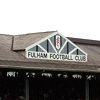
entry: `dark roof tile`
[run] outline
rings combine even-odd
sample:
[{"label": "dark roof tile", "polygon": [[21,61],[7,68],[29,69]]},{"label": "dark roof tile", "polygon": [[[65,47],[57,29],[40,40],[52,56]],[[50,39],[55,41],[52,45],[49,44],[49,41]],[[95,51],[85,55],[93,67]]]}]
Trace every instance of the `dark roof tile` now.
[{"label": "dark roof tile", "polygon": [[27,47],[36,42],[42,39],[43,38],[44,38],[53,33],[57,31],[51,31],[49,32],[45,32],[33,33],[21,35],[18,35],[14,36],[13,50],[23,50]]}]

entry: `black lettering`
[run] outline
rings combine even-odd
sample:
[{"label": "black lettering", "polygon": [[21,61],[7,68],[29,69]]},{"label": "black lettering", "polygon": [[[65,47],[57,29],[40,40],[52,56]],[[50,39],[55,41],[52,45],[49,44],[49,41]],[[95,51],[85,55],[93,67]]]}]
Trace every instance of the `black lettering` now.
[{"label": "black lettering", "polygon": [[40,53],[37,53],[37,57],[40,58],[40,56],[41,58]]},{"label": "black lettering", "polygon": [[50,54],[50,59],[53,58],[53,54]]},{"label": "black lettering", "polygon": [[28,52],[28,58],[31,54],[31,52]]},{"label": "black lettering", "polygon": [[60,59],[62,59],[62,55],[60,55]]},{"label": "black lettering", "polygon": [[35,57],[36,59],[36,57],[35,53],[31,53],[31,57]]},{"label": "black lettering", "polygon": [[84,55],[83,57],[83,61],[86,61],[86,57]]},{"label": "black lettering", "polygon": [[68,60],[73,60],[71,55],[68,55]]},{"label": "black lettering", "polygon": [[63,61],[65,58],[65,56],[63,54],[62,57]]},{"label": "black lettering", "polygon": [[56,57],[55,53],[54,55],[53,53],[53,59],[57,58]]},{"label": "black lettering", "polygon": [[57,53],[56,58],[59,59],[59,55]]},{"label": "black lettering", "polygon": [[75,56],[75,60],[78,61],[79,61],[79,56]]},{"label": "black lettering", "polygon": [[47,58],[47,53],[45,54],[44,52],[44,58]]}]

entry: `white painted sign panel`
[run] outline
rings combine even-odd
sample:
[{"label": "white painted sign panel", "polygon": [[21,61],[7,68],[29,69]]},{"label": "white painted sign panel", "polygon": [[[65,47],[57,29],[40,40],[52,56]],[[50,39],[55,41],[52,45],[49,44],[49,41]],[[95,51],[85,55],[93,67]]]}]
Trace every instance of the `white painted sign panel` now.
[{"label": "white painted sign panel", "polygon": [[70,61],[81,62],[86,62],[87,61],[87,57],[84,55],[75,55],[63,54],[55,53],[57,54],[53,53],[49,53],[39,52],[28,51],[26,52],[26,56],[27,58],[36,59],[41,59],[54,60],[66,61]]},{"label": "white painted sign panel", "polygon": [[81,49],[75,44],[65,37],[60,34],[59,35],[56,31],[56,33],[52,34],[41,40],[33,44],[26,48],[26,58],[35,59],[40,59],[51,60],[66,61],[82,62],[87,62],[87,53],[85,52]]}]

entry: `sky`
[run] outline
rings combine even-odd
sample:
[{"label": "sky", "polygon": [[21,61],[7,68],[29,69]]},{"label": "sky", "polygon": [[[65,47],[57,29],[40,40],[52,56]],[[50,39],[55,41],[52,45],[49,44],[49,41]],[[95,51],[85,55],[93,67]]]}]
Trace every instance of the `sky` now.
[{"label": "sky", "polygon": [[82,38],[87,39],[100,40],[100,0],[0,0],[0,34],[12,34],[10,35],[22,34],[31,33],[49,31],[58,31],[62,34],[67,37],[71,37]]}]

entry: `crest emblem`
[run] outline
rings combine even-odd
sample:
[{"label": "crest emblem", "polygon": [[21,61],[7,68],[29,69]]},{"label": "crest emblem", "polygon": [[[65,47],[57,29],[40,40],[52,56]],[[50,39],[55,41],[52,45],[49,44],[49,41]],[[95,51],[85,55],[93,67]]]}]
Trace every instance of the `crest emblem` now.
[{"label": "crest emblem", "polygon": [[59,51],[60,47],[60,36],[58,35],[56,35],[56,49],[58,49]]}]

